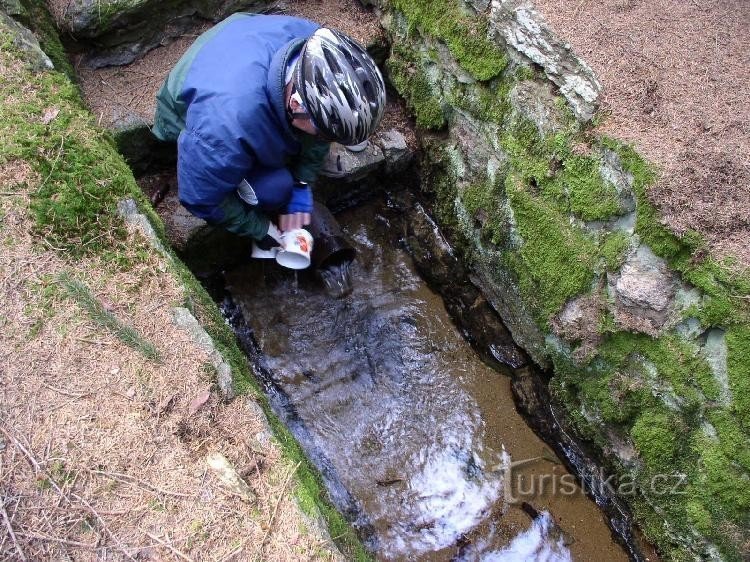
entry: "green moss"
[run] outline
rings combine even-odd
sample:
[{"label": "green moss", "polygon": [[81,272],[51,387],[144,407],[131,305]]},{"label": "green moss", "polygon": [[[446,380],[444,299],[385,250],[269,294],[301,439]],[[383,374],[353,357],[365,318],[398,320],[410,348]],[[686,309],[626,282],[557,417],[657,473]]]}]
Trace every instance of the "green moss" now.
[{"label": "green moss", "polygon": [[687,501],[686,510],[689,521],[702,533],[707,533],[711,532],[713,522],[710,512],[702,502],[696,499]]},{"label": "green moss", "polygon": [[537,76],[535,70],[531,66],[525,65],[520,65],[515,69],[514,76],[517,81],[534,80]]},{"label": "green moss", "polygon": [[[0,134],[4,144],[0,162],[23,158],[44,179],[32,198],[32,209],[36,215],[37,228],[55,247],[62,248],[74,255],[100,250],[114,240],[122,239],[125,231],[115,212],[117,201],[126,196],[139,198],[140,192],[129,170],[118,154],[108,134],[96,128],[93,117],[85,110],[76,87],[61,72],[35,73],[25,69],[17,76],[0,84],[0,96],[5,100],[15,100],[0,105]],[[45,124],[43,117],[48,108],[59,110],[58,116]],[[34,91],[35,95],[20,99],[15,96],[21,89]],[[3,57],[13,56],[6,52]]]},{"label": "green moss", "polygon": [[455,84],[447,100],[451,106],[461,109],[469,113],[476,119],[501,125],[512,109],[509,99],[509,92],[512,86],[512,81],[506,78],[499,78],[486,83],[478,83],[471,88],[459,83]]},{"label": "green moss", "polygon": [[446,121],[442,103],[424,71],[423,66],[425,62],[409,50],[402,48],[396,48],[387,62],[387,69],[391,80],[398,91],[407,101],[409,107],[415,115],[418,127],[429,129],[440,129],[445,126]]},{"label": "green moss", "polygon": [[467,211],[477,222],[480,226],[480,235],[484,244],[491,244],[497,247],[506,246],[509,232],[509,220],[502,205],[504,198],[501,177],[494,182],[487,180],[469,185],[459,191],[459,199]]},{"label": "green moss", "polygon": [[557,177],[555,182],[550,182],[550,187],[554,187],[558,198],[567,195],[570,212],[587,221],[603,220],[620,213],[621,209],[616,189],[611,183],[603,180],[600,171],[601,161],[597,158],[572,154],[566,151],[563,155],[562,168],[562,173]]},{"label": "green moss", "polygon": [[600,244],[600,253],[604,260],[608,271],[616,271],[624,263],[626,255],[631,243],[631,238],[623,232],[615,232],[605,235]]},{"label": "green moss", "polygon": [[721,521],[727,520],[747,528],[750,524],[750,489],[749,482],[750,466],[737,461],[738,456],[732,445],[739,445],[746,456],[748,451],[746,438],[733,442],[725,438],[717,442],[697,432],[693,445],[693,454],[699,458],[695,482],[695,492],[701,499],[708,510],[712,512],[717,523],[712,534],[719,538],[721,534]]},{"label": "green moss", "polygon": [[726,332],[727,354],[727,371],[730,387],[733,397],[733,406],[735,414],[745,432],[750,436],[750,325],[732,327]]},{"label": "green moss", "polygon": [[20,0],[21,9],[20,13],[14,16],[22,24],[33,32],[38,38],[41,48],[48,56],[57,70],[63,72],[71,80],[75,80],[75,73],[65,50],[58,36],[54,22],[43,0]]},{"label": "green moss", "polygon": [[519,119],[511,124],[501,140],[501,145],[512,158],[512,166],[519,171],[525,181],[533,183],[547,200],[554,203],[564,212],[571,213],[586,221],[604,220],[622,212],[617,192],[614,186],[602,178],[600,171],[601,161],[598,156],[578,154],[573,149],[573,144],[577,142],[574,129],[542,137],[533,123],[526,119]]},{"label": "green moss", "polygon": [[597,251],[595,243],[578,228],[572,225],[552,206],[544,200],[529,193],[519,177],[510,175],[506,181],[506,193],[512,209],[515,222],[523,243],[519,251],[509,251],[505,253],[506,262],[518,275],[521,291],[526,301],[534,304],[537,320],[542,325],[546,325],[549,317],[557,313],[568,299],[587,290],[592,283],[594,261]]},{"label": "green moss", "polygon": [[639,454],[649,469],[668,475],[674,468],[674,460],[677,450],[677,443],[676,436],[678,427],[674,417],[663,412],[645,411],[639,415],[630,432],[633,441]]},{"label": "green moss", "polygon": [[403,13],[412,28],[418,29],[424,34],[440,39],[446,44],[461,66],[479,81],[488,80],[500,74],[507,65],[507,58],[503,53],[502,49],[488,38],[488,22],[485,17],[469,15],[461,9],[460,3],[456,0],[391,0],[392,7]]},{"label": "green moss", "polygon": [[676,336],[666,335],[657,339],[641,334],[618,332],[606,338],[600,347],[601,359],[616,369],[626,366],[632,355],[642,356],[655,366],[659,378],[668,382],[674,390],[676,395],[685,401],[685,408],[700,406],[706,399],[715,400],[719,398],[719,389],[708,365],[695,348]]},{"label": "green moss", "polygon": [[701,262],[689,261],[677,267],[682,271],[685,280],[699,288],[706,296],[696,315],[705,326],[726,326],[750,322],[750,302],[745,298],[750,292],[750,278],[747,274],[737,273],[728,267],[724,267],[709,256]]}]

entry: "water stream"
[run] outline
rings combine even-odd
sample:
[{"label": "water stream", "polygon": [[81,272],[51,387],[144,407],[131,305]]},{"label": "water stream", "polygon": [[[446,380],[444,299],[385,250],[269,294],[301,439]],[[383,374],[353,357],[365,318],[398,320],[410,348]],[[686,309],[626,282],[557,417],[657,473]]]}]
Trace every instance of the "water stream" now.
[{"label": "water stream", "polygon": [[508,378],[482,362],[452,323],[439,296],[433,293],[415,272],[409,256],[395,245],[387,218],[378,215],[378,206],[369,206],[341,214],[340,223],[358,251],[358,260],[346,271],[335,271],[327,277],[329,292],[315,275],[295,275],[279,268],[253,263],[226,274],[230,293],[244,314],[264,355],[265,368],[285,397],[276,407],[320,469],[339,508],[353,518],[378,558],[385,560],[479,560],[506,561],[627,560],[626,554],[613,540],[601,512],[574,483],[573,477],[516,412]]}]

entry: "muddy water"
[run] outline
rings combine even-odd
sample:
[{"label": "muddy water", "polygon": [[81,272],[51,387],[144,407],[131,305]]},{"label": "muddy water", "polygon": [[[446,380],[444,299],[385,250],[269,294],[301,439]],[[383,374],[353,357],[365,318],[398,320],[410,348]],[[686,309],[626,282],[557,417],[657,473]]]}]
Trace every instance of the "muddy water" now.
[{"label": "muddy water", "polygon": [[388,221],[371,206],[346,213],[338,218],[360,254],[350,271],[354,289],[341,299],[332,299],[313,276],[295,276],[270,264],[255,263],[228,274],[229,289],[251,326],[266,357],[266,366],[285,395],[285,419],[293,419],[293,430],[321,469],[338,506],[349,513],[380,560],[510,560],[514,561],[627,560],[623,551],[615,544],[598,508],[581,492],[554,454],[538,439],[515,410],[508,378],[483,364],[450,321],[440,297],[430,291],[416,273],[407,254],[395,246]]}]

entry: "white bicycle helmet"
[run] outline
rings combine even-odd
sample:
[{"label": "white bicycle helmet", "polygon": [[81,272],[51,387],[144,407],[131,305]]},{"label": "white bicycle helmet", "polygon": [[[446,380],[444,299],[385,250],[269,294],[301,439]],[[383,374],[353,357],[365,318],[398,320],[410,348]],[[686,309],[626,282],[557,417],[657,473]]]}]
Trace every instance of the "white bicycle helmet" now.
[{"label": "white bicycle helmet", "polygon": [[327,140],[346,145],[353,145],[363,142],[374,132],[383,115],[386,101],[384,80],[374,61],[363,47],[345,34],[326,28],[320,28],[308,39],[303,47],[295,72],[295,85],[301,96],[303,104],[319,134]]}]

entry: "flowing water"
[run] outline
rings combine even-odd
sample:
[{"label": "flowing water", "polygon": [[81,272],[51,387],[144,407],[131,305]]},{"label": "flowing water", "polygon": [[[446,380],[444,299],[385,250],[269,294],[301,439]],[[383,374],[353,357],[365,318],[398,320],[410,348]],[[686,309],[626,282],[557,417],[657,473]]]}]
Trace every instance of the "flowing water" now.
[{"label": "flowing water", "polygon": [[333,264],[317,272],[319,278],[320,278],[324,288],[328,295],[335,298],[340,298],[350,294],[353,289],[353,285],[351,273],[353,263],[348,261]]},{"label": "flowing water", "polygon": [[[391,226],[375,207],[365,207],[340,216],[341,226],[353,241],[359,256],[347,272],[332,272],[334,293],[346,295],[334,300],[315,276],[293,274],[252,264],[227,274],[228,289],[246,317],[264,354],[265,366],[285,398],[275,405],[321,471],[335,503],[355,521],[378,558],[386,560],[476,560],[507,561],[626,560],[625,554],[613,540],[599,509],[574,484],[574,480],[544,443],[529,429],[514,408],[509,379],[483,363],[453,325],[439,296],[430,291],[414,270],[408,255],[394,244]],[[348,280],[350,288],[336,289]]]}]

